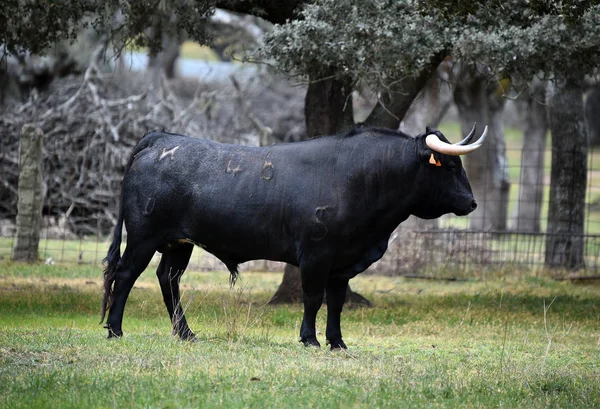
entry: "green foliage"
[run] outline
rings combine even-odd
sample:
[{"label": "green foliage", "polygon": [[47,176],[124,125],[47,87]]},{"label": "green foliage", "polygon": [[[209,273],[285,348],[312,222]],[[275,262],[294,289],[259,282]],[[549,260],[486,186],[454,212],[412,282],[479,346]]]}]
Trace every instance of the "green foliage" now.
[{"label": "green foliage", "polygon": [[82,1],[67,0],[39,1],[10,0],[4,2],[0,11],[0,41],[9,52],[31,51],[38,54],[59,41],[73,39],[82,28],[88,26],[126,42],[131,41],[154,52],[161,47],[161,35],[148,35],[148,29],[176,37],[183,29],[191,40],[202,42],[206,40],[205,21],[217,5],[262,15],[279,23],[296,14],[295,10],[304,3],[299,16],[277,26],[267,38],[260,57],[273,58],[281,69],[319,77],[335,71],[356,80],[363,80],[379,90],[401,79],[417,77],[432,58],[438,55],[452,55],[456,60],[476,61],[490,68],[492,72],[519,76],[528,79],[541,71],[559,76],[588,74],[600,64],[600,6],[593,0],[498,0],[452,1],[430,0],[316,0],[308,2],[297,0],[282,5],[272,1],[163,0],[145,1],[94,0]]},{"label": "green foliage", "polygon": [[63,40],[71,40],[75,39],[80,30],[80,22],[86,17],[98,11],[98,4],[94,1],[75,1],[71,0],[39,1],[8,0],[2,2],[0,9],[0,43],[8,52],[17,54],[28,50],[34,53],[41,53],[50,46]]},{"label": "green foliage", "polygon": [[512,5],[503,2],[505,9],[482,8],[480,14],[473,16],[473,21],[462,30],[457,30],[454,42],[453,54],[456,58],[478,61],[488,66],[497,73],[506,73],[510,75],[517,75],[528,80],[541,71],[558,77],[569,76],[581,77],[591,72],[600,65],[600,6],[594,5],[582,12],[574,23],[575,15],[556,14],[552,13],[542,14],[522,5],[520,1],[514,1]]},{"label": "green foliage", "polygon": [[279,26],[268,36],[264,52],[274,57],[281,68],[307,74],[330,72],[332,67],[356,80],[365,80],[380,89],[401,78],[418,76],[432,56],[442,53],[457,60],[481,63],[497,74],[518,75],[527,80],[541,71],[558,76],[588,74],[600,64],[600,7],[596,2],[579,0],[530,2],[522,0],[494,1],[432,1],[402,0],[397,1],[317,0],[303,8],[301,19]]},{"label": "green foliage", "polygon": [[216,1],[210,0],[155,0],[151,1],[89,0],[60,0],[46,1],[10,0],[4,1],[0,10],[0,42],[8,53],[17,54],[29,51],[36,54],[45,54],[49,47],[62,41],[72,41],[86,28],[91,28],[99,34],[109,36],[116,41],[116,46],[121,48],[127,43],[157,51],[162,47],[160,33],[173,38],[177,36],[183,29],[190,39],[205,43],[206,37],[204,29],[206,18],[213,12]]},{"label": "green foliage", "polygon": [[306,6],[303,10],[301,19],[292,21],[285,25],[276,26],[274,31],[267,36],[264,52],[275,57],[280,67],[285,70],[322,75],[334,67],[341,73],[356,79],[363,79],[375,86],[386,84],[407,76],[412,77],[417,76],[435,54],[444,50],[449,46],[447,29],[438,23],[438,16],[434,13],[422,13],[415,6],[414,1],[394,1],[380,0],[361,2],[353,0],[320,0]]}]

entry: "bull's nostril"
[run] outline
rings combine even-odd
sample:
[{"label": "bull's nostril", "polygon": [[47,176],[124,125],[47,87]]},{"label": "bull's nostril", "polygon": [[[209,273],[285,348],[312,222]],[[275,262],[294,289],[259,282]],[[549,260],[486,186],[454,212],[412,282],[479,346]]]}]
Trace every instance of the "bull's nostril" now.
[{"label": "bull's nostril", "polygon": [[477,208],[477,204],[475,200],[474,199],[471,205],[471,211],[475,210]]}]

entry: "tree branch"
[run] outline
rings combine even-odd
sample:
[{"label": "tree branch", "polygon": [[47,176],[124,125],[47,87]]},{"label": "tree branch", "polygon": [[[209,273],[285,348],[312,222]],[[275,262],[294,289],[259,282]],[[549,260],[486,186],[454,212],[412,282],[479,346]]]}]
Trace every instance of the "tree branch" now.
[{"label": "tree branch", "polygon": [[446,53],[437,53],[430,61],[420,73],[418,77],[414,78],[409,77],[401,79],[390,86],[388,91],[383,93],[374,109],[364,122],[364,125],[384,127],[392,129],[398,129],[399,125],[415,98],[423,88],[427,82],[434,74],[438,66],[444,59]]},{"label": "tree branch", "polygon": [[230,0],[222,0],[216,2],[216,7],[235,12],[253,15],[262,18],[275,24],[284,24],[289,20],[296,19],[301,8],[308,1],[304,0],[292,0],[288,1],[272,0],[244,0],[240,1]]}]

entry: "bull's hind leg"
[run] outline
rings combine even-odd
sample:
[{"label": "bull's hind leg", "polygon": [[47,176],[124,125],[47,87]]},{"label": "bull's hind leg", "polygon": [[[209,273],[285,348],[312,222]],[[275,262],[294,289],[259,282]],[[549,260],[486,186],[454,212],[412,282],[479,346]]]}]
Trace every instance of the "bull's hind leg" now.
[{"label": "bull's hind leg", "polygon": [[157,244],[153,241],[135,241],[130,237],[123,255],[119,261],[116,269],[113,293],[113,299],[105,326],[108,330],[108,336],[109,338],[122,336],[122,322],[125,305],[129,294],[135,282],[150,262],[157,248]]},{"label": "bull's hind leg", "polygon": [[173,326],[173,334],[177,333],[182,340],[190,340],[194,338],[194,334],[189,327],[185,317],[184,311],[181,305],[180,298],[179,282],[189,262],[194,245],[187,243],[183,243],[167,249],[163,253],[157,272],[157,276],[161,287],[163,298]]},{"label": "bull's hind leg", "polygon": [[345,279],[338,279],[330,278],[327,284],[326,290],[327,304],[327,319],[326,336],[327,340],[330,345],[332,350],[337,349],[348,349],[342,339],[341,326],[341,313],[346,296],[346,292],[349,280]]}]

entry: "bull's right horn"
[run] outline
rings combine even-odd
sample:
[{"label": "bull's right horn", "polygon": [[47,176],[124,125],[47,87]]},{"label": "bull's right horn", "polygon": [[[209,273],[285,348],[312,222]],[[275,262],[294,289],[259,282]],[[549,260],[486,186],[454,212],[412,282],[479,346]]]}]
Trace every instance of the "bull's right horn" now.
[{"label": "bull's right horn", "polygon": [[452,144],[445,142],[441,141],[435,134],[430,134],[426,136],[425,142],[429,148],[436,152],[453,156],[465,155],[479,148],[484,142],[488,132],[488,127],[486,126],[482,134],[478,140],[470,145],[466,145]]}]

